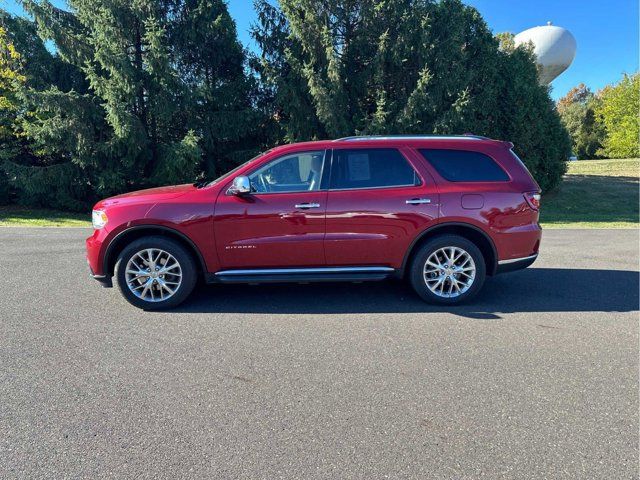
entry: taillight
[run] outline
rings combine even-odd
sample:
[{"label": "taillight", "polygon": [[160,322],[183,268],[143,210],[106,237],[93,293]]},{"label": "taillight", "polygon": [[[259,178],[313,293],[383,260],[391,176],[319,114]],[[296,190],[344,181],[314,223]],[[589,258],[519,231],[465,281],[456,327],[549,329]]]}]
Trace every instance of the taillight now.
[{"label": "taillight", "polygon": [[532,209],[538,211],[540,208],[541,195],[539,193],[535,192],[526,192],[528,193],[524,193],[524,197],[529,205]]}]

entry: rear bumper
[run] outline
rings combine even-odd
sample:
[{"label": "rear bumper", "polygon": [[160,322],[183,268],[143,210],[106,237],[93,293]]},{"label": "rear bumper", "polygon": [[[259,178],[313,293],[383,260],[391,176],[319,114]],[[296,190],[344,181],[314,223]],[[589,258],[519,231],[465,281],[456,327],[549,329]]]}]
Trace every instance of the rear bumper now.
[{"label": "rear bumper", "polygon": [[526,268],[535,262],[538,256],[537,252],[536,254],[530,256],[499,261],[497,267],[496,274],[504,273],[522,269]]}]

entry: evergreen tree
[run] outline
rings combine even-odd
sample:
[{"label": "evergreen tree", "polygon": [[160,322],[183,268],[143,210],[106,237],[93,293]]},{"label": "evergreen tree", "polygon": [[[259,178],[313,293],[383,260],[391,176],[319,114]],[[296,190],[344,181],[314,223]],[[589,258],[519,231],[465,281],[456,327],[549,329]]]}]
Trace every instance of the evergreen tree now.
[{"label": "evergreen tree", "polygon": [[[83,177],[81,169],[71,163],[69,155],[61,156],[48,154],[54,145],[45,141],[41,144],[30,137],[28,129],[38,121],[38,113],[46,112],[47,104],[38,96],[46,89],[75,88],[84,89],[86,85],[77,70],[61,61],[58,57],[51,54],[37,35],[35,25],[26,19],[11,16],[0,11],[0,23],[7,32],[20,59],[20,69],[23,79],[19,84],[15,84],[14,99],[16,103],[7,121],[3,122],[5,127],[5,135],[0,145],[0,169],[10,182],[10,187],[18,202],[29,205],[74,209],[81,208],[83,203],[77,199],[85,197],[91,193],[87,187],[87,179]],[[65,135],[65,143],[69,139]]]},{"label": "evergreen tree", "polygon": [[[282,11],[267,0],[256,0],[254,4],[258,17],[258,22],[252,29],[252,35],[260,50],[261,55],[253,55],[250,63],[261,79],[257,98],[258,107],[265,113],[265,117],[272,119],[270,132],[274,142],[282,141],[289,142],[327,138],[327,134],[316,113],[303,71],[303,67],[306,56],[301,43],[291,33],[288,22]],[[282,129],[282,136],[278,134],[278,129]]]},{"label": "evergreen tree", "polygon": [[255,94],[255,82],[245,74],[246,54],[237,37],[236,27],[223,0],[176,0],[171,7],[172,15],[176,17],[168,32],[173,51],[172,56],[176,63],[176,74],[181,78],[185,105],[185,121],[189,128],[199,136],[204,160],[204,169],[208,176],[220,174],[255,154],[255,150],[261,147],[265,140],[260,132],[264,122],[256,110],[252,100]]},{"label": "evergreen tree", "polygon": [[[70,11],[57,8],[46,0],[24,0],[24,6],[35,19],[40,36],[54,43],[57,55],[68,67],[79,71],[87,88],[31,88],[24,101],[34,109],[24,125],[25,133],[52,159],[64,160],[80,168],[83,180],[99,197],[146,186],[192,181],[203,169],[213,175],[252,155],[266,141],[257,133],[264,122],[252,101],[255,87],[245,72],[246,56],[236,37],[235,25],[223,0],[135,0],[131,1],[69,0]],[[94,201],[90,194],[84,201]]]},{"label": "evergreen tree", "polygon": [[163,164],[167,162],[179,163],[177,171],[194,176],[199,157],[168,158],[168,154],[183,151],[177,146],[188,133],[181,118],[181,95],[179,79],[171,67],[170,49],[166,37],[167,22],[171,6],[168,2],[135,0],[130,2],[116,2],[100,0],[70,0],[69,4],[73,13],[61,11],[47,1],[25,0],[25,7],[36,19],[43,35],[54,40],[63,58],[81,69],[89,82],[91,91],[98,99],[105,112],[106,123],[110,126],[108,149],[120,165],[112,169],[110,181],[123,188],[143,185],[153,178],[158,169],[166,171]]},{"label": "evergreen tree", "polygon": [[495,115],[491,122],[494,128],[487,135],[496,138],[508,139],[514,143],[516,152],[525,163],[544,192],[554,189],[561,181],[567,167],[567,162],[571,149],[571,142],[568,134],[561,122],[554,103],[550,97],[547,88],[539,85],[537,70],[532,52],[526,48],[520,47],[511,52],[500,52],[500,66],[498,78],[493,80],[499,87],[495,97],[496,102]]},{"label": "evergreen tree", "polygon": [[[82,136],[91,125],[90,116],[86,114],[88,84],[79,70],[48,51],[38,35],[34,23],[26,19],[0,12],[0,22],[8,31],[17,51],[23,57],[22,68],[25,80],[16,92],[20,107],[12,114],[11,137],[0,146],[1,168],[3,172],[8,173],[12,188],[20,204],[77,210],[86,208],[86,202],[94,199],[89,183],[89,177],[80,157],[70,147],[75,144],[81,151],[87,151],[87,139]],[[95,157],[87,153],[84,158],[95,163]],[[91,105],[93,111],[100,108],[96,105]]]},{"label": "evergreen tree", "polygon": [[538,85],[536,67],[531,53],[524,48],[500,48],[477,10],[456,0],[329,0],[322,2],[311,0],[280,0],[281,12],[265,0],[256,2],[260,23],[254,30],[254,37],[263,51],[256,70],[274,101],[273,114],[282,125],[285,138],[298,139],[324,138],[355,134],[431,133],[446,134],[470,132],[513,141],[517,150],[544,190],[554,188],[562,178],[570,148],[569,140],[546,89]]}]

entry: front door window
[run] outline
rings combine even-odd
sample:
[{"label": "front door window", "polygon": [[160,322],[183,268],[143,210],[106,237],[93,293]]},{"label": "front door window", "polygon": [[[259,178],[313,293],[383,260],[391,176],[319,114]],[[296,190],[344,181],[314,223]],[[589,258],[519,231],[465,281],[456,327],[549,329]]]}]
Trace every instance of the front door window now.
[{"label": "front door window", "polygon": [[283,193],[313,191],[319,190],[324,166],[324,151],[310,151],[283,156],[271,162],[252,173],[249,177],[253,193]]}]

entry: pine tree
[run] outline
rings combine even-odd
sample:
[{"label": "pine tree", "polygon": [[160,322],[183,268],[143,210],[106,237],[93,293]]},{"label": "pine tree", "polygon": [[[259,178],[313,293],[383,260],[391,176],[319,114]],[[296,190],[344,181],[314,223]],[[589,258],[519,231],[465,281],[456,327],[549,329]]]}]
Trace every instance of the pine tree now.
[{"label": "pine tree", "polygon": [[[81,73],[87,84],[87,91],[69,90],[30,92],[32,97],[40,96],[40,107],[25,129],[32,138],[50,150],[52,156],[71,158],[72,163],[84,169],[92,189],[99,196],[155,185],[192,181],[203,168],[213,175],[252,154],[264,139],[255,133],[263,121],[252,103],[253,85],[245,71],[246,56],[236,37],[235,25],[223,0],[136,0],[129,2],[115,2],[104,0],[69,0],[70,11],[58,9],[46,0],[24,0],[25,8],[34,16],[41,37],[53,41],[60,58]],[[66,128],[67,138],[76,138],[76,142],[61,143]],[[84,128],[76,133],[77,121],[85,120]]]},{"label": "pine tree", "polygon": [[257,71],[274,100],[274,115],[282,126],[286,138],[301,139],[322,138],[356,134],[430,133],[445,134],[470,132],[513,141],[518,152],[545,190],[553,188],[560,181],[570,149],[568,138],[546,89],[538,85],[534,57],[525,49],[501,48],[477,10],[457,0],[331,0],[320,2],[309,0],[280,0],[281,12],[263,0],[257,3],[259,26],[254,29],[254,36],[262,51]]},{"label": "pine tree", "polygon": [[244,50],[237,38],[236,26],[228,11],[226,4],[221,0],[176,0],[171,7],[175,19],[168,31],[169,40],[172,46],[177,75],[181,78],[185,105],[185,119],[189,129],[198,135],[203,153],[204,169],[209,177],[220,174],[255,154],[255,150],[261,146],[264,140],[260,132],[264,119],[260,117],[253,104],[255,84],[247,75],[245,70],[247,58]]},{"label": "pine tree", "polygon": [[[287,19],[281,11],[266,0],[256,0],[254,4],[259,20],[252,30],[252,35],[260,50],[260,55],[253,55],[250,63],[261,79],[257,98],[258,108],[264,112],[265,117],[271,118],[270,133],[274,143],[281,141],[291,142],[327,138],[326,130],[318,118],[303,70],[306,55],[302,48],[302,44],[291,33]],[[282,136],[278,134],[278,129],[282,129]]]},{"label": "pine tree", "polygon": [[[8,173],[17,201],[22,204],[75,210],[86,209],[86,204],[94,198],[89,184],[90,180],[82,160],[94,163],[97,157],[87,151],[89,143],[84,135],[91,125],[90,118],[84,110],[89,104],[92,110],[98,110],[99,106],[86,101],[88,84],[84,79],[80,70],[48,51],[43,42],[38,36],[35,24],[29,20],[0,12],[0,22],[9,33],[17,51],[23,57],[22,68],[25,80],[16,93],[20,105],[12,117],[12,141],[3,142],[0,150],[2,171]],[[75,144],[79,152],[72,149]]]},{"label": "pine tree", "polygon": [[[89,82],[91,90],[99,99],[106,113],[106,120],[111,130],[111,137],[108,142],[114,157],[120,161],[119,176],[133,186],[143,184],[155,174],[154,170],[167,161],[166,153],[177,151],[175,147],[187,133],[180,120],[180,86],[170,64],[170,52],[166,36],[167,20],[170,5],[166,2],[152,1],[112,2],[99,0],[73,0],[68,3],[74,13],[60,11],[49,3],[27,0],[24,4],[42,27],[42,32],[56,42],[64,59],[74,64],[82,70]],[[188,164],[197,159],[170,159],[184,164],[178,169],[192,174],[196,169]]]}]

